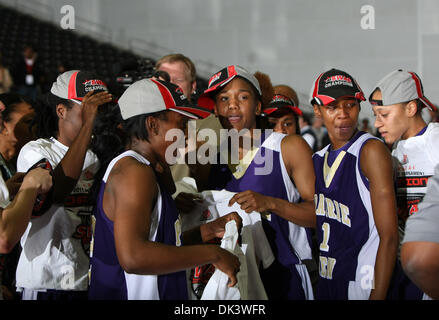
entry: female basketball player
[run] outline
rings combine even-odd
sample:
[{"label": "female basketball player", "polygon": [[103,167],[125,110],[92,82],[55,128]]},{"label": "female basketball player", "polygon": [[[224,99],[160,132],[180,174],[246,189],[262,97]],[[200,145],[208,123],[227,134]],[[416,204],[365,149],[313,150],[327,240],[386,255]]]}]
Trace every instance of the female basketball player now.
[{"label": "female basketball player", "polygon": [[[231,143],[228,148],[220,147],[218,164],[212,165],[209,180],[210,189],[225,189],[239,194],[235,198],[244,210],[248,205],[247,199],[241,195],[258,193],[281,199],[286,202],[298,202],[301,197],[305,202],[296,208],[298,216],[311,226],[315,223],[315,216],[313,211],[314,175],[311,157],[311,151],[305,141],[298,135],[286,136],[282,134],[258,130],[257,118],[261,113],[262,92],[258,80],[241,66],[228,66],[212,76],[205,94],[210,96],[215,101],[215,112],[224,128],[232,135],[234,130],[241,133],[235,149]],[[263,221],[263,227],[276,259],[274,263],[266,270],[260,272],[269,299],[312,299],[313,295],[308,273],[302,259],[311,259],[311,250],[305,229],[289,221],[289,217],[268,212]],[[233,140],[232,136],[229,140],[222,141],[223,146]],[[233,158],[234,153],[238,155],[235,162]]]},{"label": "female basketball player", "polygon": [[41,160],[48,161],[53,169],[53,197],[47,200],[52,204],[47,210],[32,218],[21,240],[22,249],[16,273],[17,288],[22,292],[23,299],[41,300],[62,299],[87,299],[89,258],[91,204],[88,200],[88,191],[99,165],[97,158],[89,149],[93,126],[98,107],[111,101],[113,97],[108,92],[105,83],[95,75],[84,71],[72,70],[61,74],[53,84],[50,91],[36,114],[39,132],[37,140],[28,142],[21,150],[17,162],[17,171],[25,172]]},{"label": "female basketball player", "polygon": [[[439,149],[436,144],[439,137],[439,124],[433,122],[427,125],[422,116],[422,110],[425,106],[433,112],[438,109],[425,97],[421,80],[416,73],[402,70],[395,70],[384,77],[377,84],[369,99],[376,117],[375,126],[379,131],[386,143],[393,146],[392,154],[395,161],[396,190],[398,219],[400,240],[404,237],[406,219],[411,215],[416,214],[418,210],[418,204],[422,201],[427,189],[427,180],[434,174],[434,170],[439,161]],[[397,291],[404,292],[403,296],[407,299],[430,299],[420,289],[408,281],[407,277],[401,271],[400,275],[402,286]]]},{"label": "female basketball player", "polygon": [[395,197],[393,187],[391,156],[384,144],[370,134],[357,130],[360,102],[364,100],[363,93],[355,80],[347,73],[336,69],[332,69],[318,76],[311,91],[311,101],[316,117],[322,117],[332,143],[313,155],[316,179],[315,196],[316,229],[320,253],[319,262],[320,277],[316,294],[317,299],[385,299],[395,263],[398,240]]},{"label": "female basketball player", "polygon": [[[187,117],[196,118],[196,115],[208,115],[203,110],[186,106],[186,100],[180,88],[170,83],[151,79],[143,79],[131,85],[120,98],[119,107],[111,112],[120,112],[123,122],[123,128],[128,141],[119,145],[125,147],[126,151],[114,158],[109,164],[103,177],[97,202],[96,219],[91,264],[91,279],[89,295],[90,299],[138,299],[145,300],[166,299],[179,300],[188,298],[185,269],[208,263],[212,263],[230,277],[230,287],[236,284],[236,274],[239,270],[239,261],[237,257],[216,245],[199,244],[224,235],[226,221],[235,220],[241,226],[241,218],[236,213],[232,213],[181,235],[181,224],[175,204],[171,196],[175,188],[166,157],[166,150],[174,142],[166,139],[166,133],[172,129],[186,130]],[[114,149],[118,149],[115,143]]]}]

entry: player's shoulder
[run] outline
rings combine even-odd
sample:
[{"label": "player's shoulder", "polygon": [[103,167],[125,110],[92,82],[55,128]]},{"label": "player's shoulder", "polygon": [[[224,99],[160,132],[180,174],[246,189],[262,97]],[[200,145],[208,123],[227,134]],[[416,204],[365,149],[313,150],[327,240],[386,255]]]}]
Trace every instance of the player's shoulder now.
[{"label": "player's shoulder", "polygon": [[26,143],[21,149],[22,150],[49,150],[54,148],[54,144],[52,140],[53,139],[43,138],[38,138],[40,139],[33,140]]},{"label": "player's shoulder", "polygon": [[361,147],[361,150],[360,154],[362,157],[372,155],[369,153],[374,153],[376,152],[380,154],[389,154],[390,156],[390,151],[383,142],[379,139],[372,136],[364,141]]},{"label": "player's shoulder", "polygon": [[120,175],[120,179],[127,178],[134,178],[138,175],[143,176],[154,176],[154,171],[148,163],[143,162],[136,158],[131,156],[126,156],[118,159],[113,165],[111,169],[112,175]]},{"label": "player's shoulder", "polygon": [[293,149],[297,150],[297,148],[311,151],[311,149],[305,139],[300,135],[295,134],[291,134],[284,137],[281,142],[282,148]]},{"label": "player's shoulder", "polygon": [[53,144],[50,139],[39,139],[30,141],[23,146],[20,150],[17,160],[17,170],[20,172],[25,172],[33,165],[45,157],[49,161],[53,168],[55,167],[61,159],[63,155],[62,150],[55,150]]},{"label": "player's shoulder", "polygon": [[148,189],[152,191],[156,189],[157,180],[154,171],[151,166],[133,157],[126,156],[118,159],[113,163],[107,172],[106,183],[112,190],[116,190],[116,193],[120,191],[125,194],[125,192],[129,190],[134,191],[140,191],[144,189]]},{"label": "player's shoulder", "polygon": [[428,144],[428,142],[436,144],[438,139],[439,139],[439,123],[435,123],[437,122],[428,124],[426,131],[423,136],[424,136],[427,142]]},{"label": "player's shoulder", "polygon": [[387,147],[381,140],[377,139],[369,139],[364,142],[360,152],[360,158],[362,171],[369,167],[368,173],[371,167],[377,169],[383,168],[387,168],[387,166],[392,164],[392,157],[390,151]]}]

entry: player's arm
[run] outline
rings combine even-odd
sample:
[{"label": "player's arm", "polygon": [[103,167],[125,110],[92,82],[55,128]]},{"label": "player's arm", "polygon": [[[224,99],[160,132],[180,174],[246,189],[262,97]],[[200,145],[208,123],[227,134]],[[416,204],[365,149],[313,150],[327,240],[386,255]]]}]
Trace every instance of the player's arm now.
[{"label": "player's arm", "polygon": [[223,238],[225,231],[225,226],[229,221],[234,220],[236,223],[239,234],[242,227],[242,219],[237,212],[232,212],[218,218],[213,221],[203,224],[198,227],[188,230],[182,234],[183,238],[183,245],[189,245],[196,244],[205,243],[216,238]]},{"label": "player's arm", "polygon": [[109,212],[114,223],[114,232],[116,249],[119,261],[123,269],[129,273],[142,274],[166,274],[209,263],[213,264],[228,275],[231,280],[231,285],[236,284],[236,274],[239,269],[239,258],[215,245],[204,245],[184,246],[180,247],[149,241],[149,236],[151,220],[151,213],[157,200],[158,190],[155,175],[152,169],[130,158],[126,158],[119,161],[112,170],[107,183],[104,198],[104,211]]},{"label": "player's arm", "polygon": [[365,143],[361,152],[360,159],[361,170],[369,182],[370,194],[374,219],[380,241],[376,258],[374,273],[375,279],[373,288],[370,295],[370,299],[385,299],[390,282],[396,258],[398,242],[398,238],[396,208],[396,203],[392,176],[393,172],[391,156],[388,150],[382,142],[378,140],[372,139]]},{"label": "player's arm", "polygon": [[7,253],[11,251],[19,240],[26,229],[30,220],[35,200],[38,194],[48,192],[48,191],[52,185],[52,178],[49,171],[41,168],[37,168],[32,170],[25,176],[21,185],[15,197],[8,207],[0,211],[0,253]]},{"label": "player's arm", "polygon": [[278,198],[263,195],[250,190],[238,193],[232,197],[229,203],[231,205],[236,202],[241,205],[241,209],[249,213],[253,211],[261,212],[268,211],[272,212],[298,225],[306,227],[315,227],[316,219],[314,202],[315,176],[312,158],[312,152],[309,146],[304,139],[297,135],[291,135],[284,138],[281,144],[283,159],[289,175],[292,179],[301,196],[303,202],[299,203],[290,203],[289,201]]},{"label": "player's arm", "polygon": [[94,94],[91,90],[84,98],[81,105],[82,111],[82,126],[78,134],[66,153],[62,160],[56,167],[53,172],[54,186],[54,203],[62,203],[71,192],[76,184],[81,174],[87,150],[89,146],[95,119],[96,118],[98,106],[111,101],[111,95],[107,92],[101,92]]}]

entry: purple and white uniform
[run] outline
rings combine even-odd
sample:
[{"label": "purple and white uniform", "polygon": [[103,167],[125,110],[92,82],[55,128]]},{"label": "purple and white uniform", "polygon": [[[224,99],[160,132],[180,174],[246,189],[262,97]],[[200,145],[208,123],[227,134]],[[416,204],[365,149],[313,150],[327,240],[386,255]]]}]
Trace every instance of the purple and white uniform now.
[{"label": "purple and white uniform", "polygon": [[[278,133],[273,133],[266,137],[262,133],[260,147],[248,152],[238,166],[234,167],[227,164],[220,164],[227,162],[220,159],[219,164],[213,165],[209,179],[210,188],[218,190],[225,189],[232,192],[241,192],[247,190],[251,190],[262,194],[287,200],[291,202],[300,202],[300,195],[288,174],[282,157],[281,142],[285,135]],[[268,268],[260,272],[269,299],[313,299],[312,287],[307,269],[301,260],[312,258],[311,250],[308,237],[305,228],[296,225],[274,214],[269,213],[266,219],[262,219],[262,223],[265,233],[275,257],[275,262]]]},{"label": "purple and white uniform", "polygon": [[360,170],[360,156],[362,148],[367,141],[376,137],[364,132],[360,131],[344,146],[336,150],[331,150],[331,144],[313,155],[313,159],[316,178],[315,199],[317,240],[319,245],[319,271],[320,277],[317,288],[316,299],[338,299],[345,300],[350,299],[359,300],[368,299],[373,285],[375,261],[379,243],[379,237],[374,220],[369,188],[369,182]]},{"label": "purple and white uniform", "polygon": [[[133,150],[129,150],[116,157],[109,165],[104,176],[100,190],[95,215],[96,219],[93,238],[93,246],[91,252],[91,275],[89,293],[89,299],[139,300],[187,300],[186,272],[182,271],[163,275],[143,275],[129,274],[123,270],[119,263],[115,246],[113,221],[109,220],[103,209],[103,199],[106,182],[113,167],[121,158],[129,156],[144,164],[149,166],[149,161]],[[156,204],[151,214],[151,222],[149,240],[175,246],[180,246],[181,225],[175,204],[169,193],[158,184],[159,191]]]}]

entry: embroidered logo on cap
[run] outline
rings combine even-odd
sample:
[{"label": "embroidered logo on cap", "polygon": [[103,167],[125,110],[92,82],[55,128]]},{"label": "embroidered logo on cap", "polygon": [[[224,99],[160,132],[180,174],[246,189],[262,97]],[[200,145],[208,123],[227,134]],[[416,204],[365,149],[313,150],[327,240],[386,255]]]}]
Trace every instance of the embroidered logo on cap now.
[{"label": "embroidered logo on cap", "polygon": [[325,79],[325,83],[324,87],[327,88],[338,85],[343,85],[353,87],[352,81],[350,78],[343,75],[333,75],[335,76],[331,76]]}]

